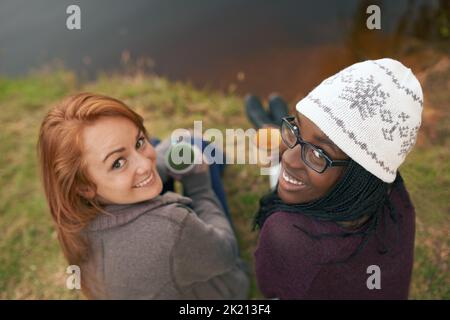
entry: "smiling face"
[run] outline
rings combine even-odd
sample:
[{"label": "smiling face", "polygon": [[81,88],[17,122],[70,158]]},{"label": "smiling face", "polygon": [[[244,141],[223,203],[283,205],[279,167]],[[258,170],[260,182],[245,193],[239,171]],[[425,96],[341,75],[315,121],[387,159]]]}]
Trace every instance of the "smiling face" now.
[{"label": "smiling face", "polygon": [[139,202],[151,199],[159,195],[162,189],[162,181],[156,169],[156,155],[155,151],[139,128],[131,121],[124,117],[101,117],[93,124],[84,128],[82,135],[84,150],[83,157],[87,164],[88,173],[97,187],[96,196],[101,204],[126,204]]},{"label": "smiling face", "polygon": [[[346,167],[328,167],[324,172],[320,174],[307,166],[303,161],[301,157],[301,147],[299,143],[292,149],[288,149],[283,153],[281,163],[282,167],[280,176],[278,182],[278,195],[286,204],[300,204],[310,202],[322,198],[338,181],[342,175]],[[300,129],[300,134],[303,140],[311,143],[324,151],[330,156],[332,160],[347,160],[350,158],[332,142],[315,124],[302,114],[297,112],[295,119],[296,124]]]}]

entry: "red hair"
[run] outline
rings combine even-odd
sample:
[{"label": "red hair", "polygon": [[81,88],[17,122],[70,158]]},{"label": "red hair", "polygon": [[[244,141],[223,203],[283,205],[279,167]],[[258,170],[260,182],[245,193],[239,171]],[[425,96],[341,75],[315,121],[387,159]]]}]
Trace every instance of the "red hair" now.
[{"label": "red hair", "polygon": [[[89,254],[89,241],[82,232],[87,226],[100,212],[104,212],[101,206],[95,198],[85,198],[80,191],[87,188],[96,191],[96,187],[87,172],[87,168],[82,156],[83,152],[82,133],[85,126],[92,124],[100,117],[123,117],[132,121],[148,139],[148,134],[143,124],[143,118],[122,102],[111,97],[90,93],[80,93],[66,98],[51,109],[45,117],[41,125],[37,147],[40,172],[49,209],[57,230],[58,238],[65,257],[70,264],[81,266],[88,266]],[[81,278],[82,292],[89,298],[93,297],[95,278],[93,273],[88,271],[88,267],[83,269]]]}]

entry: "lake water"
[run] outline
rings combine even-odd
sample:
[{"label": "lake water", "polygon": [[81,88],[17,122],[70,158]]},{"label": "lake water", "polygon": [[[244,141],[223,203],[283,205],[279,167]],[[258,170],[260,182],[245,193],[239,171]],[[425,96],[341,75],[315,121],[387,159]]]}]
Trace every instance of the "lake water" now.
[{"label": "lake water", "polygon": [[[198,87],[205,87],[244,94],[250,91],[263,96],[277,90],[289,100],[301,97],[326,77],[351,63],[370,58],[377,58],[394,54],[396,44],[404,37],[391,38],[397,30],[403,31],[401,21],[411,20],[427,7],[434,7],[439,1],[331,1],[319,0],[304,2],[300,1],[224,0],[200,1],[196,0],[176,1],[163,0],[143,1],[102,0],[92,1],[40,0],[33,1],[17,0],[1,0],[0,5],[0,75],[15,76],[25,74],[34,68],[60,60],[67,68],[74,70],[83,77],[90,79],[100,72],[122,70],[125,64],[138,63],[142,69],[155,72],[174,80],[189,81]],[[371,4],[378,4],[381,9],[382,30],[367,30],[366,25],[366,7]],[[81,7],[81,30],[66,30],[66,9],[72,3]]]}]

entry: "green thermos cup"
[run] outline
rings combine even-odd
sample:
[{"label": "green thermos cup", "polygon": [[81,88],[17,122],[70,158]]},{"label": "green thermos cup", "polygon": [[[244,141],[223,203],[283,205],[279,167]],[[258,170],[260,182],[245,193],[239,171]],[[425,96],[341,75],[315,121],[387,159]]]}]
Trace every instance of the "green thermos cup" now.
[{"label": "green thermos cup", "polygon": [[165,162],[167,169],[176,174],[181,174],[185,173],[189,171],[194,167],[195,163],[195,159],[197,159],[199,150],[196,146],[189,143],[183,142],[177,142],[170,147],[166,153],[165,158]]}]

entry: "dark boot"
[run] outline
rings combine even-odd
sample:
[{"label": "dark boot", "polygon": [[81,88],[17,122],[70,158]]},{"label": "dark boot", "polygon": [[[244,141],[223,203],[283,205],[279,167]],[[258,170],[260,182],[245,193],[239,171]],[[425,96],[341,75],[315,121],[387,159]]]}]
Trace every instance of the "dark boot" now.
[{"label": "dark boot", "polygon": [[245,107],[248,119],[249,119],[256,129],[260,129],[265,125],[273,125],[273,122],[265,110],[259,98],[253,95],[247,95],[245,99]]},{"label": "dark boot", "polygon": [[282,118],[288,116],[289,114],[289,110],[288,106],[284,100],[278,95],[276,94],[272,94],[269,98],[269,109],[271,118],[274,124],[278,126],[279,127],[281,126]]}]

